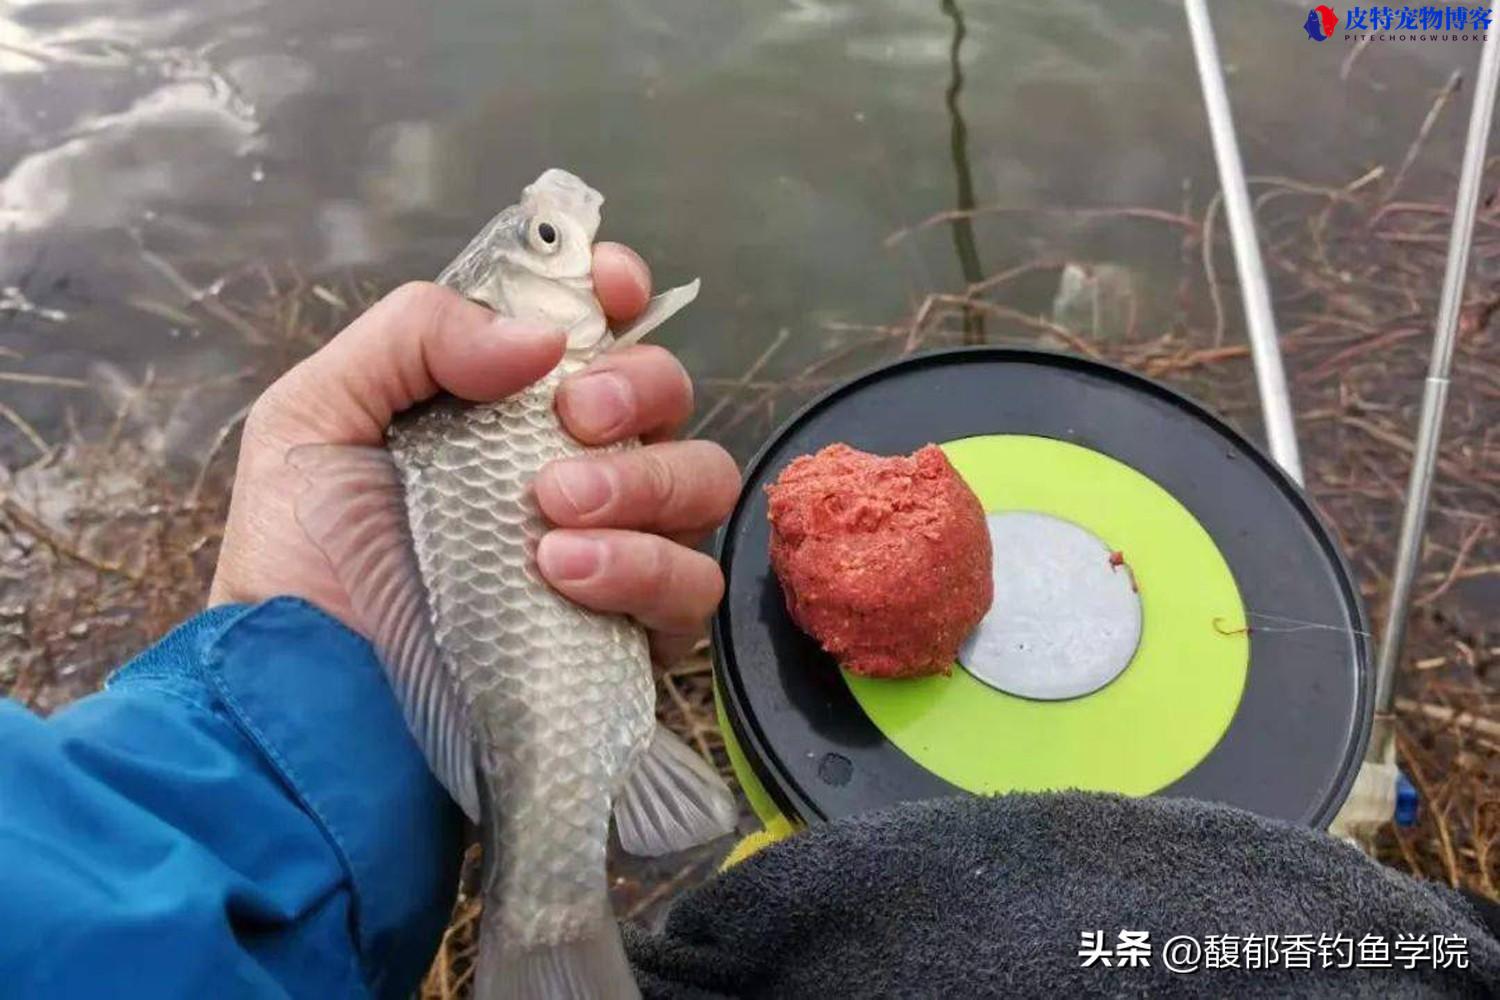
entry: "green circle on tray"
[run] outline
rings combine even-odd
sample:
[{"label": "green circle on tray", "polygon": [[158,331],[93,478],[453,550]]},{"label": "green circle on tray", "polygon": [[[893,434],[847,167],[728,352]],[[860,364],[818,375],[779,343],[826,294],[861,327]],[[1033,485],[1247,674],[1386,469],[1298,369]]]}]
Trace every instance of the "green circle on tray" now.
[{"label": "green circle on tray", "polygon": [[[1211,537],[1185,507],[1152,480],[1115,459],[1072,443],[1033,436],[988,434],[940,445],[988,512],[1035,511],[1066,519],[1093,533],[1122,556],[1135,575],[1142,609],[1142,638],[1130,665],[1112,682],[1092,694],[1066,701],[1040,701],[1013,696],[986,686],[957,665],[950,676],[895,680],[843,675],[857,701],[886,738],[923,767],[954,785],[977,794],[1076,788],[1139,795],[1154,793],[1183,776],[1219,742],[1236,712],[1245,684],[1250,652],[1244,610],[1232,573]],[[1005,553],[995,552],[996,565],[1003,568]]]}]

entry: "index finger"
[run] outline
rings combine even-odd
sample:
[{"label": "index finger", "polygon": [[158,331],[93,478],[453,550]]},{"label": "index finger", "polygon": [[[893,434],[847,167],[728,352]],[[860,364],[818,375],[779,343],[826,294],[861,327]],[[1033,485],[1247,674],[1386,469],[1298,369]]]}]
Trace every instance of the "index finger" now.
[{"label": "index finger", "polygon": [[582,371],[564,379],[556,392],[556,409],[566,429],[581,442],[592,445],[606,444],[637,436],[653,441],[668,437],[692,415],[693,389],[690,376],[673,354],[656,345],[635,344],[620,350],[609,351]]}]

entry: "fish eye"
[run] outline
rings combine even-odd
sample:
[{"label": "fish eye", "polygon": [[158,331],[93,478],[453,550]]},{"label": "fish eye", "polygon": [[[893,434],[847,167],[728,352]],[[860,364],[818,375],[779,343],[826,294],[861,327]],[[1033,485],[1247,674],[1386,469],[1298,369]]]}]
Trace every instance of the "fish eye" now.
[{"label": "fish eye", "polygon": [[532,250],[537,253],[547,255],[553,254],[559,251],[561,235],[557,227],[553,223],[534,218],[530,223],[528,229],[528,241]]}]

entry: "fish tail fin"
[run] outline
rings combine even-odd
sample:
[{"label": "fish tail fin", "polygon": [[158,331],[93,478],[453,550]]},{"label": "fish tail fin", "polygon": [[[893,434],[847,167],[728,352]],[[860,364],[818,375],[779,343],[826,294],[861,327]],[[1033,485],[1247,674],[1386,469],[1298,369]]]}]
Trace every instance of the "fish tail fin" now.
[{"label": "fish tail fin", "polygon": [[623,947],[618,924],[606,914],[586,937],[558,944],[519,949],[503,947],[491,928],[487,915],[481,917],[481,936],[474,994],[476,1000],[637,1000],[641,996]]}]

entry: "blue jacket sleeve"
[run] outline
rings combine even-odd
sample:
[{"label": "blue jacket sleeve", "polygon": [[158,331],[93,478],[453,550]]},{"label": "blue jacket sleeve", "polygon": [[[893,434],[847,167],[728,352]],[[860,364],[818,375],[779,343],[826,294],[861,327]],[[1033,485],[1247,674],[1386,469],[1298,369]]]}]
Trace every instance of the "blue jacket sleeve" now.
[{"label": "blue jacket sleeve", "polygon": [[420,979],[449,914],[461,850],[461,815],[429,773],[407,730],[369,644],[307,603],[283,597],[255,606],[218,607],[193,618],[118,672],[106,688],[43,721],[13,702],[0,701],[0,990],[16,996],[396,997],[410,995]]}]

